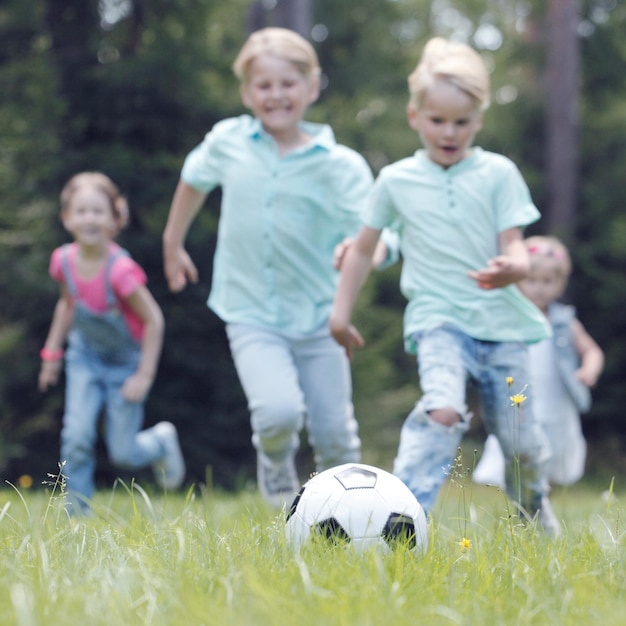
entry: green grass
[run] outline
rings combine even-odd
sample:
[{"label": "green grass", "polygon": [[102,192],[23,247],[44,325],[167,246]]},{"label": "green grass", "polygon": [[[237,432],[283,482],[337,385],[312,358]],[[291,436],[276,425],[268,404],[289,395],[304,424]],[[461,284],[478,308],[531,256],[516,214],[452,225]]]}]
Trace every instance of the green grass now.
[{"label": "green grass", "polygon": [[[554,492],[554,507],[565,528],[562,536],[552,541],[531,526],[519,526],[507,514],[507,501],[497,489],[451,482],[444,488],[432,520],[428,551],[420,559],[402,550],[385,555],[374,551],[360,554],[342,547],[308,546],[297,556],[285,543],[282,516],[267,508],[256,494],[226,495],[195,488],[184,494],[149,494],[138,486],[117,485],[114,490],[99,492],[94,502],[94,517],[71,522],[64,514],[63,499],[45,492],[7,487],[0,491],[0,620],[3,626],[231,625],[417,625],[533,624],[622,626],[626,617],[626,573],[624,511],[619,491],[604,495],[601,489],[584,485]],[[458,544],[464,537],[472,543],[468,550]]]}]

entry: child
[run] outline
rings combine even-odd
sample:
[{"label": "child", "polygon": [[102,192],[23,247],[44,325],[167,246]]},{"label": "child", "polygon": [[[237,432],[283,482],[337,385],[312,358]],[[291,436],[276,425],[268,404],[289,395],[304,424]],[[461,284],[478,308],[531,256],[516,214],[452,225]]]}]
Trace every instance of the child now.
[{"label": "child", "polygon": [[184,479],[185,468],[175,427],[169,421],[140,432],[144,416],[144,402],[155,376],[162,343],[163,321],[161,310],[146,287],[146,277],[142,269],[113,240],[128,221],[128,205],[112,181],[102,173],[84,171],[71,178],[61,192],[61,218],[64,228],[74,237],[74,242],[55,249],[50,261],[50,274],[60,285],[61,294],[55,309],[49,333],[41,354],[42,361],[38,387],[42,391],[57,383],[64,353],[63,346],[67,336],[65,410],[61,435],[61,459],[70,497],[69,508],[72,513],[87,512],[94,491],[95,447],[98,417],[102,408],[106,408],[106,443],[111,463],[129,469],[152,466],[157,481],[164,488],[178,488]]},{"label": "child", "polygon": [[[566,247],[555,237],[534,236],[524,240],[530,256],[530,274],[518,284],[522,292],[539,307],[552,325],[553,339],[532,344],[529,349],[529,367],[536,409],[552,447],[552,457],[549,464],[548,477],[552,484],[571,485],[583,476],[586,456],[586,444],[580,422],[580,414],[588,411],[591,405],[590,387],[595,385],[603,369],[604,353],[576,317],[574,308],[557,302],[564,293],[571,270],[571,261]],[[504,459],[498,441],[493,435],[489,435],[480,461],[472,475],[475,482],[502,486],[504,482]]]},{"label": "child", "polygon": [[222,203],[209,306],[225,323],[234,363],[251,411],[252,440],[257,452],[257,475],[259,490],[268,503],[277,507],[292,499],[300,487],[294,461],[299,442],[299,433],[306,421],[317,470],[360,459],[360,442],[352,406],[349,361],[330,335],[327,321],[339,276],[333,266],[333,251],[361,225],[360,211],[373,182],[370,170],[362,156],[336,142],[330,126],[303,122],[307,107],[318,98],[320,69],[314,48],[298,34],[283,28],[265,28],[250,35],[233,64],[244,105],[253,113],[220,121],[206,136],[203,142],[187,156],[174,197],[164,234],[165,272],[171,291],[181,291],[188,281],[197,282],[197,270],[183,247],[188,229],[210,190],[222,186]]},{"label": "child", "polygon": [[[350,355],[353,347],[364,345],[361,335],[349,324],[354,303],[370,269],[370,259],[382,228],[397,223],[401,234],[400,250],[404,258],[400,287],[409,302],[405,312],[404,331],[406,350],[417,353],[422,396],[403,425],[393,472],[406,483],[427,511],[431,509],[471,418],[466,406],[466,381],[471,380],[477,386],[487,427],[498,437],[510,466],[515,453],[522,459],[521,473],[508,472],[507,489],[524,514],[535,515],[548,533],[555,534],[560,530],[548,499],[545,466],[550,452],[544,435],[533,419],[531,397],[521,404],[513,426],[508,423],[511,403],[506,381],[509,376],[520,382],[527,380],[526,343],[547,338],[551,332],[540,311],[513,286],[528,272],[528,256],[522,241],[522,228],[540,217],[519,171],[508,158],[471,146],[489,102],[489,77],[479,55],[468,46],[434,38],[427,43],[420,63],[408,79],[410,96],[407,112],[409,125],[419,134],[424,149],[382,170],[374,186],[362,230],[344,258],[340,283],[330,318],[332,334]],[[520,484],[513,479],[521,474]]]}]

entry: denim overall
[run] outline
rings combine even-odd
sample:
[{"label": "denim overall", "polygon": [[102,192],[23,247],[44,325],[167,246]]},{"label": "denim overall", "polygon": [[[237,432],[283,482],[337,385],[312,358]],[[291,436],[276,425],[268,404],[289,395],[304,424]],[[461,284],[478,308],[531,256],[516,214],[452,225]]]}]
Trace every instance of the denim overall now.
[{"label": "denim overall", "polygon": [[70,269],[69,248],[65,246],[62,253],[62,269],[68,292],[74,303],[73,323],[69,335],[69,347],[66,353],[66,380],[65,411],[61,436],[61,461],[65,463],[62,471],[67,480],[67,488],[70,495],[69,511],[89,509],[88,501],[94,494],[95,451],[100,413],[104,410],[104,437],[110,461],[114,465],[128,469],[146,467],[162,458],[164,451],[161,443],[152,429],[141,431],[144,417],[144,402],[129,402],[121,394],[122,385],[137,369],[140,356],[140,346],[132,336],[119,308],[110,281],[110,272],[117,258],[128,253],[121,249],[111,252],[106,262],[105,275],[107,310],[103,312],[94,312],[78,299],[78,291]]}]

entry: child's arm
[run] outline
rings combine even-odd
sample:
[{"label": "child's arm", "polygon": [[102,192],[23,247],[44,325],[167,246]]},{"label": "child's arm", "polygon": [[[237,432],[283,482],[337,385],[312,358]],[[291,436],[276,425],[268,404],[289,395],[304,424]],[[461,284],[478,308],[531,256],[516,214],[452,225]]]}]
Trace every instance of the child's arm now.
[{"label": "child's arm", "polygon": [[523,242],[523,234],[521,228],[515,227],[501,232],[499,236],[499,255],[489,260],[487,267],[474,271],[468,272],[468,276],[474,279],[481,289],[488,289],[501,288],[520,281],[527,276],[529,269],[529,262],[528,253]]},{"label": "child's arm", "polygon": [[38,389],[43,392],[57,383],[61,370],[63,349],[73,318],[73,307],[70,301],[65,285],[61,283],[61,293],[56,305],[48,335],[42,351],[42,361],[38,379]]},{"label": "child's arm", "polygon": [[173,198],[163,236],[164,271],[170,290],[174,292],[181,291],[186,285],[188,280],[194,283],[198,281],[198,272],[195,265],[184,248],[184,243],[187,233],[192,222],[203,203],[207,194],[191,187],[181,180],[178,184]]},{"label": "child's arm", "polygon": [[571,328],[574,346],[580,357],[581,361],[581,365],[575,374],[578,380],[579,380],[588,387],[593,387],[596,383],[604,367],[604,354],[601,348],[589,334],[578,319],[574,318],[571,323]]},{"label": "child's arm", "polygon": [[164,326],[164,319],[160,308],[145,285],[141,285],[125,300],[132,309],[144,322],[144,330],[141,345],[141,356],[137,370],[125,380],[121,392],[124,398],[131,402],[139,402],[145,399],[156,375],[162,345]]},{"label": "child's arm", "polygon": [[343,260],[340,280],[329,321],[331,332],[336,341],[345,348],[349,359],[352,355],[352,348],[364,346],[364,342],[358,330],[350,324],[351,314],[357,297],[372,267],[372,258],[376,250],[381,231],[364,226],[353,243],[347,251]]}]

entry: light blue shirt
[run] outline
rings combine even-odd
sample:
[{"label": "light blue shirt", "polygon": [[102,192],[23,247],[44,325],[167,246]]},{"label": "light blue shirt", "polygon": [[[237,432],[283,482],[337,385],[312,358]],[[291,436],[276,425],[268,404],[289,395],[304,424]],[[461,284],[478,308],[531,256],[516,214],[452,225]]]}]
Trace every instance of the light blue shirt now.
[{"label": "light blue shirt", "polygon": [[369,166],[357,152],[337,143],[329,126],[302,122],[302,130],[314,137],[308,144],[281,157],[273,138],[264,131],[259,121],[247,115],[220,121],[186,158],[181,175],[183,181],[197,190],[208,192],[218,186],[222,186],[222,200],[211,290],[208,301],[210,308],[227,323],[243,323],[297,334],[315,332],[327,324],[339,276],[332,263],[334,248],[344,237],[355,235],[362,222],[362,215],[373,180]]},{"label": "light blue shirt", "polygon": [[400,288],[408,302],[404,318],[404,334],[407,351],[413,352],[415,348],[412,336],[415,332],[450,323],[472,338],[489,341],[519,341],[534,342],[551,336],[550,327],[540,310],[513,285],[501,289],[483,290],[467,275],[468,271],[484,268],[489,260],[499,254],[498,234],[510,228],[526,226],[541,217],[519,170],[509,158],[474,147],[470,156],[446,169],[431,161],[424,150],[382,169],[375,184],[364,222],[374,229],[393,226],[400,231],[400,248],[403,259]]}]

